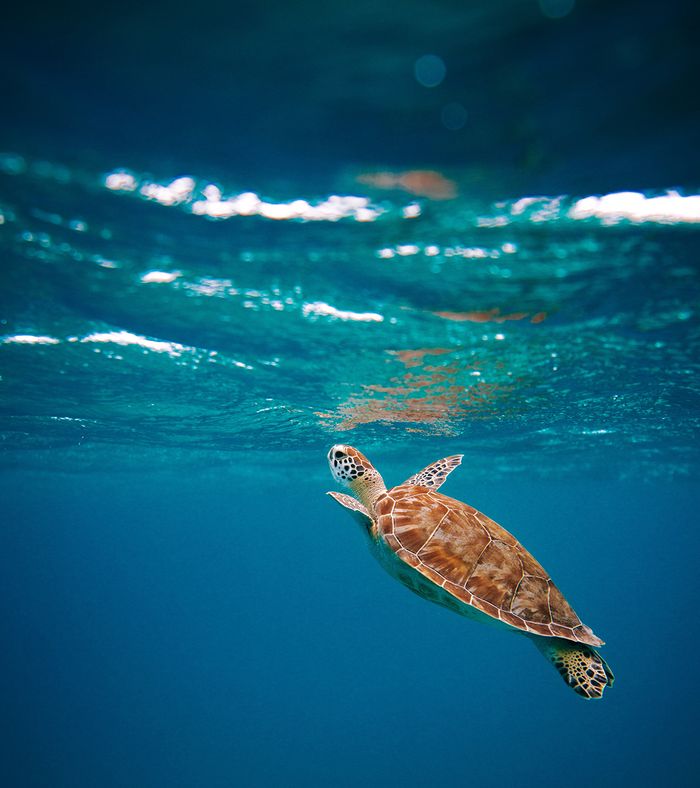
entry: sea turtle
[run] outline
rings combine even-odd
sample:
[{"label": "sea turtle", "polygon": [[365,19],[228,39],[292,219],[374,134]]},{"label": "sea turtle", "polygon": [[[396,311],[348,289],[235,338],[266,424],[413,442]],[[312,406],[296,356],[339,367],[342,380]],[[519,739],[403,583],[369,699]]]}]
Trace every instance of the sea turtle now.
[{"label": "sea turtle", "polygon": [[335,445],[329,450],[328,459],[333,477],[352,491],[357,498],[338,492],[328,493],[360,522],[369,536],[373,552],[386,570],[413,591],[427,599],[468,617],[503,625],[528,636],[574,690],[584,698],[601,698],[606,686],[612,686],[614,677],[607,664],[592,647],[604,644],[578,617],[542,567],[509,532],[471,506],[437,492],[447,477],[461,462],[463,455],[450,456],[433,463],[388,491],[381,476],[362,452],[348,445]]}]

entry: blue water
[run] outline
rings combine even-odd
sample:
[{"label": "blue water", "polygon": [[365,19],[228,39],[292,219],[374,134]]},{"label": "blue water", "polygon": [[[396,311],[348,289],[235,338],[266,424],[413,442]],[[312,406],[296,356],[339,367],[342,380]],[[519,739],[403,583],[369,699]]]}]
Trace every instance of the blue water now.
[{"label": "blue water", "polygon": [[[13,788],[123,786],[485,786],[694,785],[697,780],[695,659],[698,557],[700,301],[696,70],[692,3],[570,2],[429,3],[413,0],[390,14],[370,4],[286,4],[261,10],[241,4],[134,12],[86,6],[71,13],[14,8],[0,34],[6,88],[0,145],[0,597],[3,602],[0,684],[5,709],[0,783]],[[579,699],[524,638],[462,619],[409,593],[373,561],[359,527],[323,493],[335,488],[325,460],[330,444],[357,445],[394,485],[442,455],[466,455],[442,491],[473,504],[514,533],[548,570],[583,620],[600,636],[617,682],[598,703]]]}]

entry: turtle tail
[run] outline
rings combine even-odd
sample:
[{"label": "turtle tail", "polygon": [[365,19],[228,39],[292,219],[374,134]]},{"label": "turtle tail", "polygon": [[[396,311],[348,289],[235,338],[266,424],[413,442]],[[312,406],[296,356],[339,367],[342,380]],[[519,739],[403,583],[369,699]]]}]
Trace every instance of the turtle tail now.
[{"label": "turtle tail", "polygon": [[535,637],[531,638],[540,651],[554,666],[569,686],[579,695],[588,699],[597,699],[602,698],[604,690],[607,686],[612,686],[614,681],[614,675],[603,658],[592,648],[584,644],[554,637]]}]

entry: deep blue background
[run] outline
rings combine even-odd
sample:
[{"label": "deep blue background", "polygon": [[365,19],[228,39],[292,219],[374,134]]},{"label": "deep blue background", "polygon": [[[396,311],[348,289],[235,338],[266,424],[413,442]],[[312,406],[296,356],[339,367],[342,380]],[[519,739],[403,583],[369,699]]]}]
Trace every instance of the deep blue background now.
[{"label": "deep blue background", "polygon": [[[241,481],[234,468],[186,478],[179,474],[5,475],[1,491],[3,528],[0,537],[0,593],[4,603],[2,692],[5,700],[4,785],[58,786],[391,785],[533,785],[561,779],[568,785],[694,785],[694,723],[698,692],[693,672],[698,643],[692,555],[697,555],[696,486],[583,483],[538,485],[522,481],[471,489],[468,468],[460,468],[445,491],[471,501],[514,531],[550,571],[586,622],[609,641],[604,652],[618,678],[602,702],[584,702],[571,692],[525,639],[466,621],[410,594],[372,562],[358,528],[323,493],[328,487],[315,476],[305,484],[271,461],[269,478],[259,486]],[[411,468],[387,468],[394,481]]]}]

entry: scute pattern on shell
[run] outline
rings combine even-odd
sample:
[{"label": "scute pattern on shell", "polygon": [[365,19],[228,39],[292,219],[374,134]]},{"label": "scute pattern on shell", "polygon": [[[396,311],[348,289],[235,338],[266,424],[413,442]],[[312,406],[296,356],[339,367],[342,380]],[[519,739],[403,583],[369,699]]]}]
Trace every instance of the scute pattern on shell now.
[{"label": "scute pattern on shell", "polygon": [[533,634],[567,639],[595,646],[603,643],[578,617],[542,567],[510,533],[471,506],[426,488],[406,483],[390,490],[375,503],[378,533],[399,558],[461,601],[507,624]]}]

